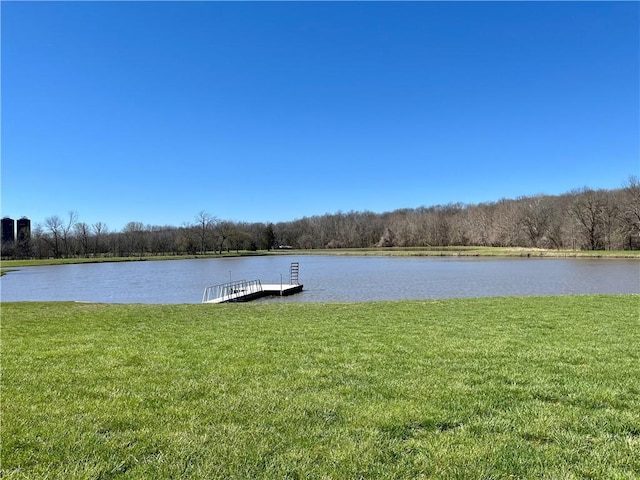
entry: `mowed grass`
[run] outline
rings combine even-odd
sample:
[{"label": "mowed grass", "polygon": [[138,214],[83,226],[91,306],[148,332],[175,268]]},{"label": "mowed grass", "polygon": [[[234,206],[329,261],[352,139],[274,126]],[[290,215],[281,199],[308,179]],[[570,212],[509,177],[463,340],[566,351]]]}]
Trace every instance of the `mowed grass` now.
[{"label": "mowed grass", "polygon": [[608,296],[530,297],[344,304],[116,305],[57,303],[11,303],[2,305],[2,478],[310,478],[314,479],[399,478],[640,478],[640,296]]}]

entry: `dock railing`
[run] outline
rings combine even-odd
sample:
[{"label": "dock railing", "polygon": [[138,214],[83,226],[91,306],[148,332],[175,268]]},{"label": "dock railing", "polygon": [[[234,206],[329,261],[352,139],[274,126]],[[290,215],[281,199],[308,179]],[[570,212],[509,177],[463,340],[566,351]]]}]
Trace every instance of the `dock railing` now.
[{"label": "dock railing", "polygon": [[251,280],[253,281],[240,280],[217,285],[210,286],[205,288],[202,299],[202,303],[220,303],[241,298],[254,294],[262,292],[262,286],[260,280]]}]

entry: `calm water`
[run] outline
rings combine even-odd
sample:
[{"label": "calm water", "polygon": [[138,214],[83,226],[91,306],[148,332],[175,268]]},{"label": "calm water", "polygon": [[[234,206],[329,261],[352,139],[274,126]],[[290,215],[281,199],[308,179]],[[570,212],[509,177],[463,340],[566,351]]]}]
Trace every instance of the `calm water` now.
[{"label": "calm water", "polygon": [[640,261],[616,259],[523,259],[399,257],[266,256],[262,257],[111,263],[31,267],[12,272],[0,279],[0,297],[2,301],[53,301],[64,300],[118,303],[199,303],[205,286],[233,281],[261,279],[262,283],[280,283],[281,277],[287,284],[290,261],[300,261],[300,282],[304,284],[304,292],[290,297],[259,300],[271,302],[318,302],[361,301],[517,295],[539,295],[613,293],[640,293]]}]

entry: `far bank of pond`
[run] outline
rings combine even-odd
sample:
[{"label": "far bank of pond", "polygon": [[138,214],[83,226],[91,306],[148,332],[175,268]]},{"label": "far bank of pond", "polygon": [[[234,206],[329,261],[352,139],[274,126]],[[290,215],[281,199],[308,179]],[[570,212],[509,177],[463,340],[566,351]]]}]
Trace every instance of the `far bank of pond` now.
[{"label": "far bank of pond", "polygon": [[293,252],[288,255],[247,256],[169,261],[75,264],[27,267],[12,272],[0,279],[1,301],[82,301],[112,303],[199,303],[205,286],[240,280],[260,280],[264,283],[287,283],[290,262],[300,262],[300,283],[304,284],[304,292],[291,297],[270,299],[263,301],[312,302],[354,302],[388,300],[544,295],[594,294],[599,293],[640,294],[640,263],[639,259],[548,258],[514,257],[387,255],[301,255]]},{"label": "far bank of pond", "polygon": [[13,260],[2,259],[2,274],[18,267],[72,264],[178,260],[247,257],[271,255],[305,255],[360,256],[417,256],[440,257],[476,257],[565,258],[613,258],[640,259],[640,250],[622,250],[618,251],[602,250],[597,251],[579,250],[563,250],[513,247],[474,247],[452,246],[450,247],[403,247],[375,248],[352,248],[297,250],[282,248],[266,251],[230,251],[219,254],[213,253],[190,255],[152,255],[121,257],[104,256]]}]

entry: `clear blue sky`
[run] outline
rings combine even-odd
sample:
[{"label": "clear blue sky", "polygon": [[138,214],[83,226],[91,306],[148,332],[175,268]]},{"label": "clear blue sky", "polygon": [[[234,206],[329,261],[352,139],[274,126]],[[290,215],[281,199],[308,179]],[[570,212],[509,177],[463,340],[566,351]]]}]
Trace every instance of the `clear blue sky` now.
[{"label": "clear blue sky", "polygon": [[35,224],[54,214],[66,219],[68,211],[77,211],[80,222],[105,222],[111,230],[119,230],[128,222],[180,226],[204,210],[222,220],[275,222],[348,210],[387,211],[454,202],[475,203],[541,193],[558,194],[580,187],[619,188],[633,175],[639,175],[640,2],[125,2],[2,2],[2,215],[31,218]]}]

